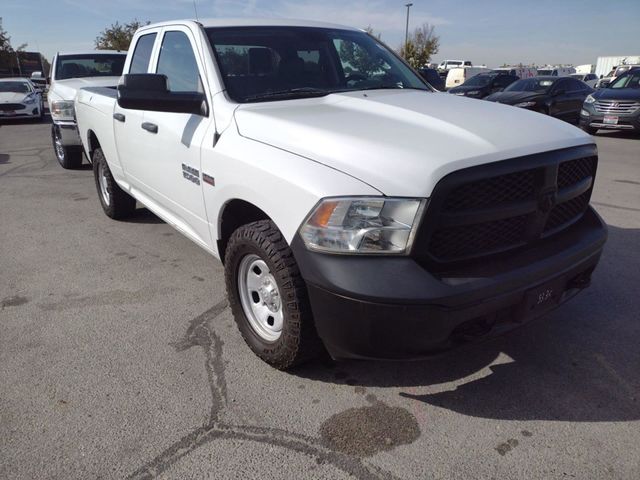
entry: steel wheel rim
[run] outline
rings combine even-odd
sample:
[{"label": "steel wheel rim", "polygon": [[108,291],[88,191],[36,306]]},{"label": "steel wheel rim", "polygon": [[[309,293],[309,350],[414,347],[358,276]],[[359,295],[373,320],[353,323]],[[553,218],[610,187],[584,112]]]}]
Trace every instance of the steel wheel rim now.
[{"label": "steel wheel rim", "polygon": [[248,254],[241,260],[238,272],[238,288],[241,304],[245,315],[255,333],[262,339],[269,342],[273,342],[279,339],[282,333],[283,322],[284,318],[282,300],[276,281],[265,261],[255,254]]},{"label": "steel wheel rim", "polygon": [[105,170],[104,163],[100,162],[98,165],[98,181],[101,195],[105,205],[110,205],[110,194],[108,190],[108,185],[107,178],[105,174]]},{"label": "steel wheel rim", "polygon": [[60,161],[64,161],[65,156],[64,147],[63,147],[61,138],[57,130],[56,129],[54,136],[54,142],[56,154],[58,158]]}]

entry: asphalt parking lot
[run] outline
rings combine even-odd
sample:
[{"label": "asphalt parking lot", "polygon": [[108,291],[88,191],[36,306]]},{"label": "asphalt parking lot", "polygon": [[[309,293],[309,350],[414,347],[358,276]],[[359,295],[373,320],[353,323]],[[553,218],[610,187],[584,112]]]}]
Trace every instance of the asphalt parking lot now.
[{"label": "asphalt parking lot", "polygon": [[591,288],[544,319],[501,338],[420,362],[400,363],[318,361],[286,374],[272,369],[255,357],[242,341],[226,303],[222,265],[142,207],[131,221],[114,222],[102,214],[90,168],[66,172],[57,163],[50,144],[48,123],[0,124],[0,479],[208,478],[213,479],[347,478],[372,479],[490,478],[503,479],[640,479],[640,137],[612,132],[597,136],[601,162],[593,202],[610,227],[610,239]]}]

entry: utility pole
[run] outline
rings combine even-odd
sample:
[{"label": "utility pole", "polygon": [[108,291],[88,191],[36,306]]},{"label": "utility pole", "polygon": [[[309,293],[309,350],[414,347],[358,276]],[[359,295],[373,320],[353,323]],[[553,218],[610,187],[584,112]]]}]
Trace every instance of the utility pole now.
[{"label": "utility pole", "polygon": [[410,7],[412,7],[414,3],[408,3],[404,5],[407,9],[406,23],[405,36],[405,57],[406,55],[407,46],[408,42],[408,37],[409,19]]}]

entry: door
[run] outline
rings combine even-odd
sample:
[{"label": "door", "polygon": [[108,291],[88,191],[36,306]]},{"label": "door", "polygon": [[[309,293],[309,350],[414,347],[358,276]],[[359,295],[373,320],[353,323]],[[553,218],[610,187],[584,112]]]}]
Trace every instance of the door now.
[{"label": "door", "polygon": [[[136,173],[146,189],[164,212],[164,218],[203,246],[212,249],[212,243],[203,198],[201,180],[201,146],[207,130],[213,123],[211,112],[207,112],[207,116],[194,114],[145,111],[143,122],[138,128],[144,139],[144,162],[139,162],[142,170]],[[154,72],[167,76],[169,90],[173,92],[194,92],[205,93],[203,67],[195,53],[195,43],[191,31],[186,27],[177,26],[168,28],[163,32]],[[207,94],[208,106],[212,101]]]},{"label": "door", "polygon": [[[133,186],[140,189],[139,176],[145,167],[143,163],[144,141],[147,139],[139,127],[143,122],[144,112],[140,110],[123,109],[116,102],[113,121],[115,140],[120,166],[127,181]],[[128,68],[124,72],[135,74],[148,73],[152,63],[151,61],[155,43],[158,36],[158,31],[142,35],[136,40],[134,52]]]},{"label": "door", "polygon": [[568,120],[571,114],[572,104],[571,96],[569,94],[569,85],[567,79],[561,79],[556,81],[551,90],[551,97],[549,107],[549,114],[554,117],[564,120]]}]

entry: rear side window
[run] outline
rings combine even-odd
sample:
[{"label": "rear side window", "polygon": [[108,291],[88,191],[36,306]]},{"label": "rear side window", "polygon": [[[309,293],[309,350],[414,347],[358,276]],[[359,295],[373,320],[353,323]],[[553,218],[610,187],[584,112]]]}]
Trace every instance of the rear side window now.
[{"label": "rear side window", "polygon": [[136,45],[129,70],[129,73],[136,74],[147,73],[155,40],[157,35],[156,33],[142,35],[138,40]]},{"label": "rear side window", "polygon": [[166,75],[168,79],[169,90],[175,92],[203,92],[203,88],[201,83],[196,59],[189,39],[185,33],[180,31],[171,31],[165,33],[158,61],[157,73]]}]

